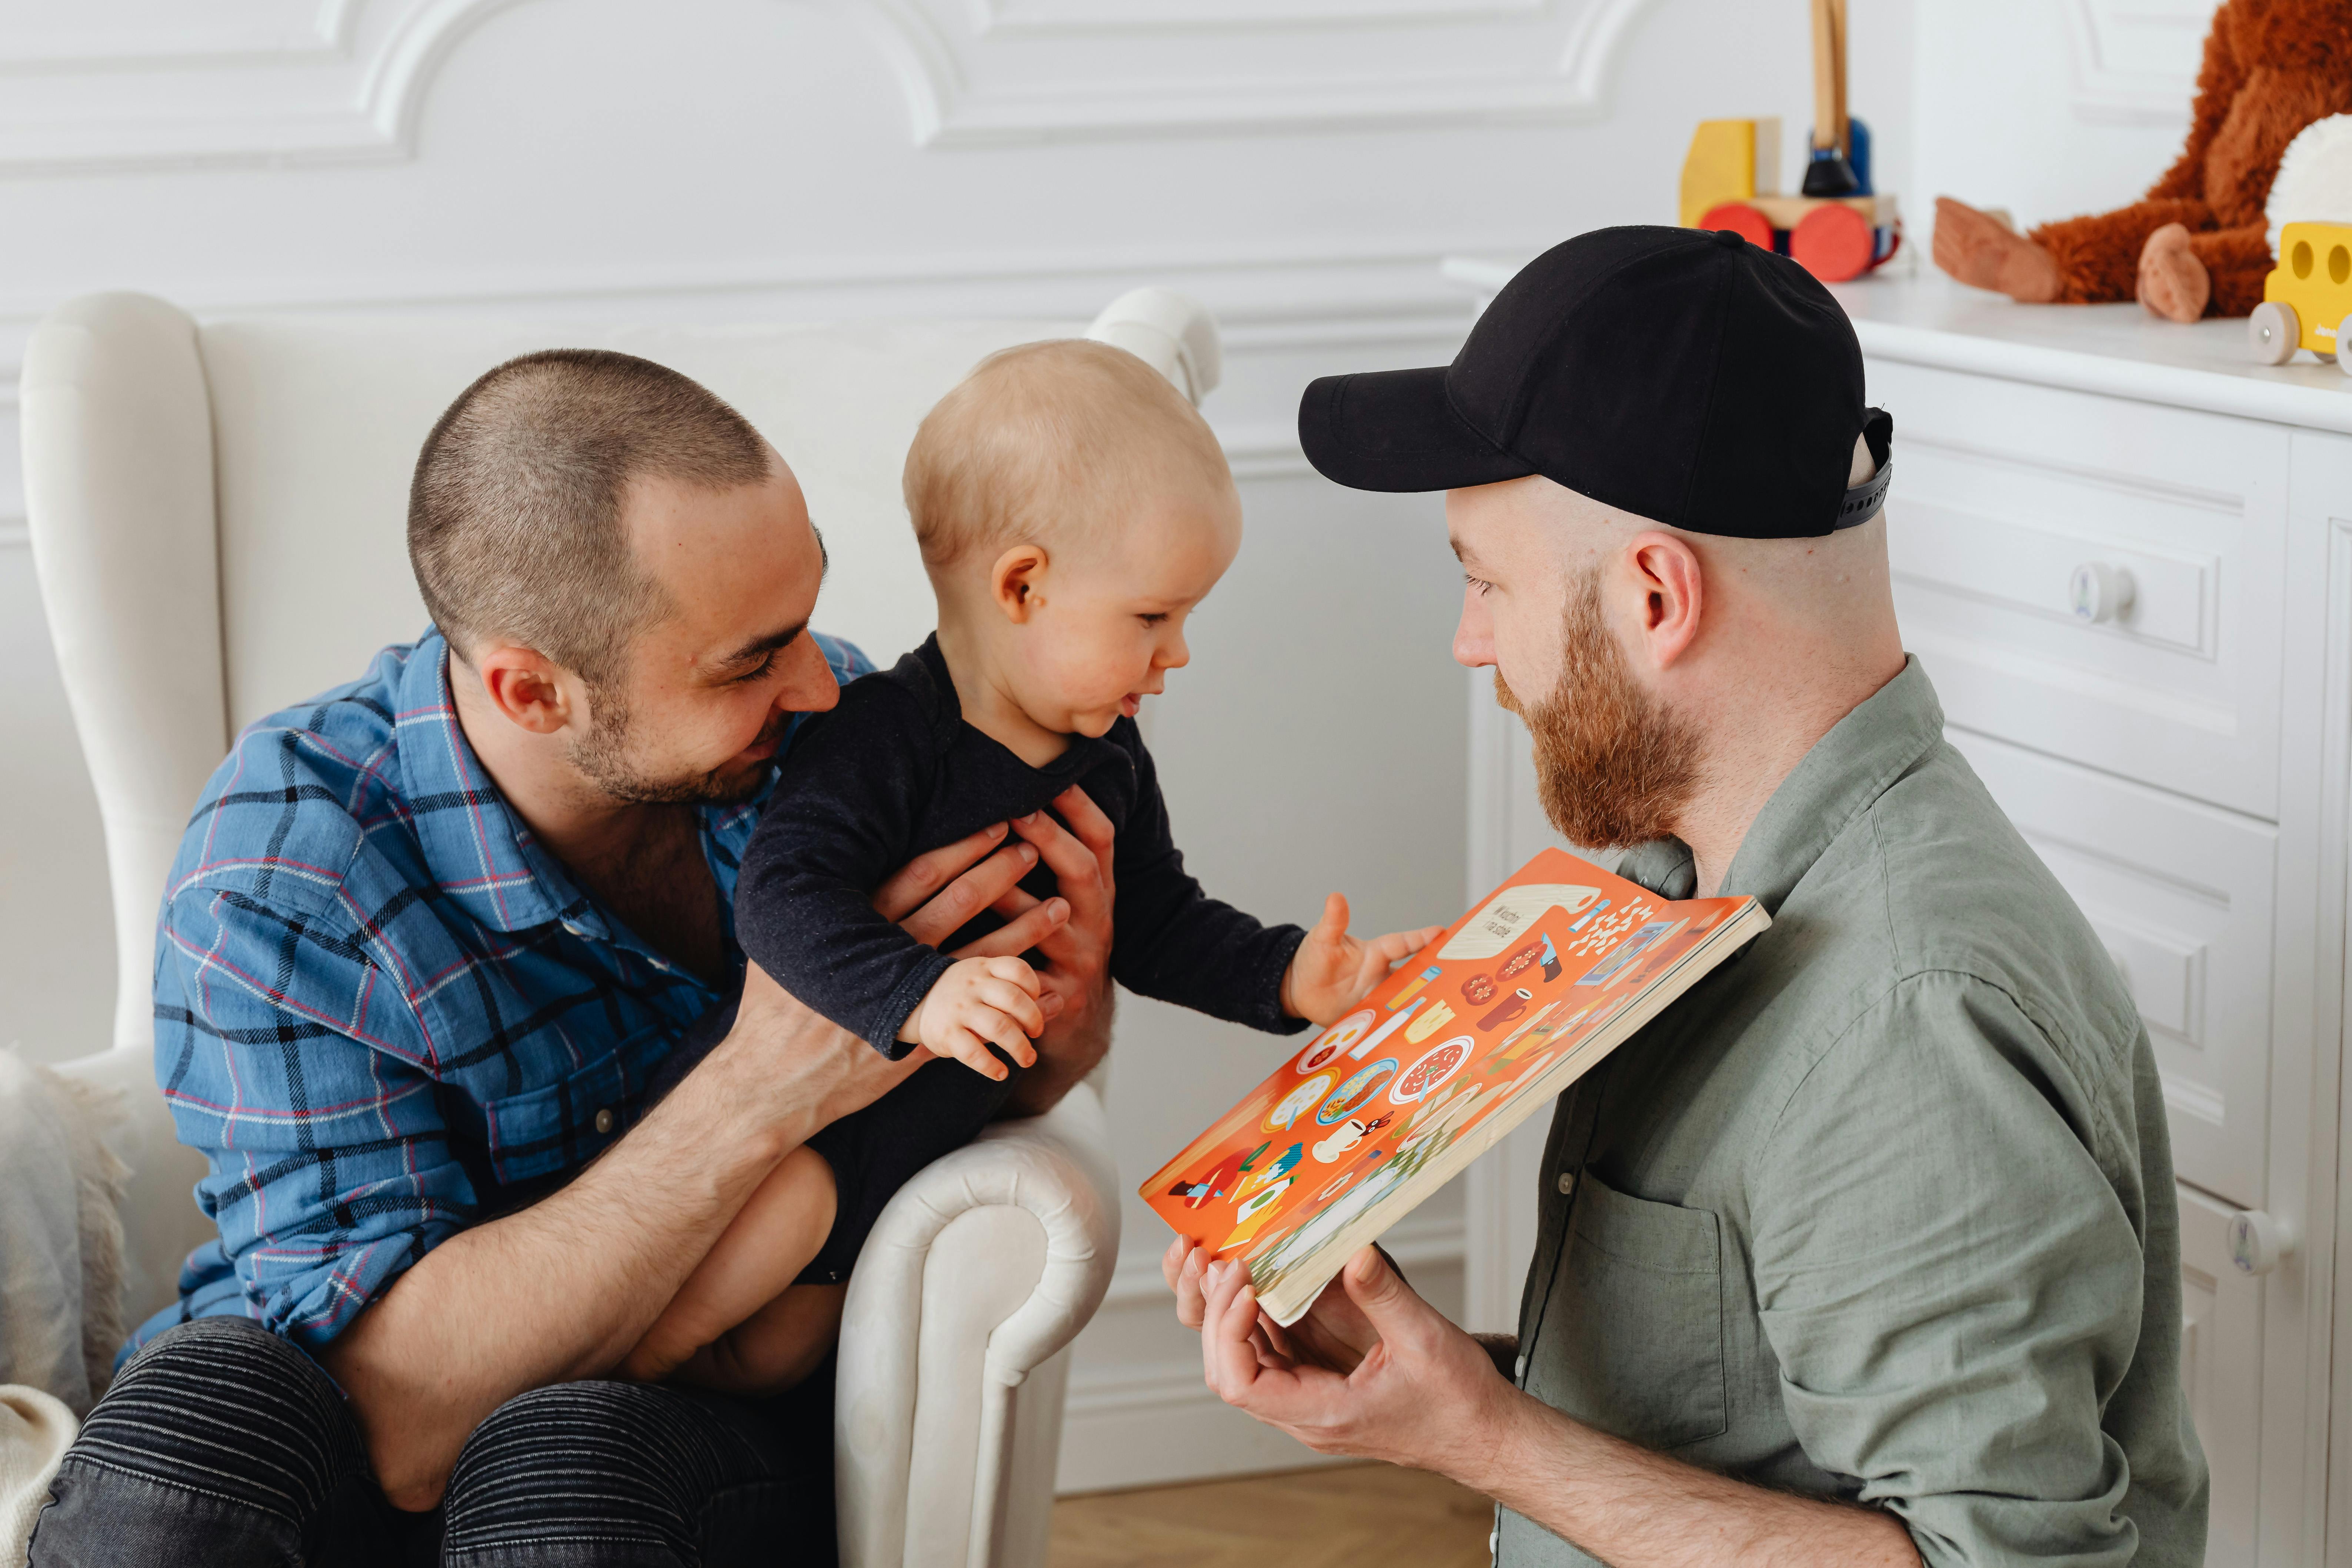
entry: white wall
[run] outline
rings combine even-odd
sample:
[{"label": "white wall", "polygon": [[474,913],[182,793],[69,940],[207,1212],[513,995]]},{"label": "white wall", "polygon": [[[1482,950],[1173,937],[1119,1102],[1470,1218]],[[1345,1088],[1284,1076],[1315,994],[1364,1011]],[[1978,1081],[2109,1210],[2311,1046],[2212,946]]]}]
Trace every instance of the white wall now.
[{"label": "white wall", "polygon": [[[151,289],[205,313],[268,310],[470,310],[562,319],[796,320],[904,312],[1085,316],[1133,282],[1167,282],[1208,299],[1228,325],[1229,384],[1207,406],[1243,476],[1250,534],[1155,722],[1155,744],[1188,853],[1213,889],[1273,918],[1306,918],[1335,885],[1379,928],[1451,917],[1463,898],[1465,684],[1445,657],[1456,584],[1432,500],[1339,492],[1305,468],[1290,426],[1299,388],[1316,374],[1444,361],[1468,321],[1468,300],[1438,278],[1438,259],[1460,249],[1523,254],[1598,223],[1668,220],[1689,124],[1707,115],[1780,112],[1796,138],[1809,101],[1805,8],[1792,0],[266,0],[201,8],[169,0],[0,1],[0,426],[14,424],[13,368],[33,321],[55,300],[103,287]],[[26,548],[12,433],[0,427],[0,1037],[57,1058],[105,1043],[111,958],[95,816],[48,660]],[[1169,1324],[1153,1263],[1165,1233],[1132,1201],[1118,1286],[1080,1348],[1064,1480],[1077,1487],[1300,1461],[1304,1452],[1203,1400],[1191,1340]],[[1114,1068],[1113,1120],[1133,1182],[1265,1069],[1268,1042],[1129,1000]],[[1855,0],[1855,104],[1879,132],[1882,184],[1912,195],[1912,0]],[[1400,1238],[1409,1267],[1444,1301],[1459,1298],[1461,1209],[1449,1196],[1426,1206]],[[1922,22],[1952,28],[1956,0],[1918,0]]]},{"label": "white wall", "polygon": [[2215,0],[1916,0],[1916,213],[1926,218],[1937,195],[2010,209],[2022,226],[2118,207],[2138,198],[2176,159],[2185,138],[2200,53]]}]

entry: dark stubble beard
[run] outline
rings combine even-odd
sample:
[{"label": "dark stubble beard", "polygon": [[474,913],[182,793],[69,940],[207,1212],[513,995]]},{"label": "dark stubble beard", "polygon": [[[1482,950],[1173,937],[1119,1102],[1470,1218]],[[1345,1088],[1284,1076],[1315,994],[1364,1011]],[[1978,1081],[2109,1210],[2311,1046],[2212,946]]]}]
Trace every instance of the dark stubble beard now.
[{"label": "dark stubble beard", "polygon": [[1671,835],[1699,783],[1701,749],[1698,729],[1664,707],[1634,679],[1601,612],[1601,574],[1596,569],[1570,594],[1562,626],[1563,665],[1559,683],[1547,698],[1528,703],[1513,693],[1497,669],[1495,683],[1497,703],[1522,718],[1531,733],[1539,801],[1552,826],[1573,844],[1591,847],[1633,846]]},{"label": "dark stubble beard", "polygon": [[[765,783],[767,767],[751,765],[739,774],[720,772],[665,775],[649,771],[628,746],[631,713],[618,691],[591,688],[590,696],[593,722],[588,736],[570,743],[570,763],[594,786],[615,803],[645,805],[732,805],[752,798]],[[757,740],[765,743],[790,721],[790,714],[778,713]]]}]

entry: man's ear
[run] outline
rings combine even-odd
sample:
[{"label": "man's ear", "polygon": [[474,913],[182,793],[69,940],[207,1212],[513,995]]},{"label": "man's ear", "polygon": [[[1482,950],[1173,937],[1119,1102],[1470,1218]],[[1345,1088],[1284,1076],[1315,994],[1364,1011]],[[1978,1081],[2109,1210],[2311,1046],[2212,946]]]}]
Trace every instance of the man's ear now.
[{"label": "man's ear", "polygon": [[1016,624],[1025,624],[1034,609],[1043,603],[1039,591],[1048,562],[1047,552],[1035,543],[1023,543],[1003,552],[992,567],[989,583],[992,599],[1008,618]]},{"label": "man's ear", "polygon": [[1643,600],[1635,636],[1655,668],[1668,668],[1685,653],[1696,637],[1705,606],[1704,574],[1699,558],[1685,540],[1664,531],[1645,531],[1629,543],[1627,558]]},{"label": "man's ear", "polygon": [[562,668],[535,650],[510,644],[495,643],[476,651],[471,660],[452,662],[458,667],[470,664],[491,707],[502,716],[529,732],[543,735],[554,734],[585,713],[577,713]]}]

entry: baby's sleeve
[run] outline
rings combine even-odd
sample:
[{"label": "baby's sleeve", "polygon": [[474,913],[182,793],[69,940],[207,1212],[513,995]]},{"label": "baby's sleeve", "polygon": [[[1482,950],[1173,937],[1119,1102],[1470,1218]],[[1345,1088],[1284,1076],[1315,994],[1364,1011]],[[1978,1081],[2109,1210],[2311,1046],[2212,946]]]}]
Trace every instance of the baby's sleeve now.
[{"label": "baby's sleeve", "polygon": [[953,961],[912,938],[871,906],[873,891],[906,861],[934,760],[932,730],[914,697],[882,678],[869,678],[844,687],[839,706],[795,736],[740,869],[735,901],[738,938],[748,957],[793,996],[896,1060],[911,1047],[896,1038],[905,1021]]}]

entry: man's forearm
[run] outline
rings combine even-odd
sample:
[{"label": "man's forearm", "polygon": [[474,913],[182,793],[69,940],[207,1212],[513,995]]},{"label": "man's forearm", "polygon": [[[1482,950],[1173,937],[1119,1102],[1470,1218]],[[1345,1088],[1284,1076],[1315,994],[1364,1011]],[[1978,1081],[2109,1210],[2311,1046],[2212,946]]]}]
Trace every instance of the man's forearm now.
[{"label": "man's forearm", "polygon": [[1494,1425],[1490,1442],[1466,1448],[1447,1473],[1617,1568],[1917,1568],[1920,1560],[1906,1528],[1890,1513],[1771,1491],[1694,1467],[1586,1426],[1524,1394],[1515,1393]]},{"label": "man's forearm", "polygon": [[396,1506],[422,1510],[437,1500],[457,1453],[475,1426],[507,1399],[531,1388],[605,1372],[636,1342],[775,1163],[820,1123],[817,1096],[793,1104],[755,1081],[773,1062],[735,1037],[724,1043],[627,1137],[562,1190],[531,1207],[452,1237],[415,1266],[324,1352],[321,1360],[350,1394],[381,1483]]}]

